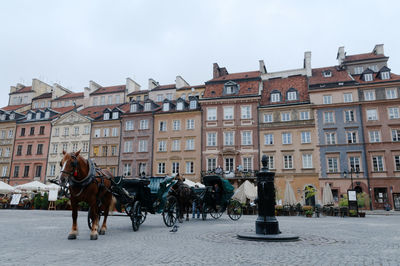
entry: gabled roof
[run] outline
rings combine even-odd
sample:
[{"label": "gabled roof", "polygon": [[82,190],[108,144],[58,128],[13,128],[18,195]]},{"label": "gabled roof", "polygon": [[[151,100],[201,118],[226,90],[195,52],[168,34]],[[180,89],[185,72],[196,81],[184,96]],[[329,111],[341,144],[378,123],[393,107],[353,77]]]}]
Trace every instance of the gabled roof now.
[{"label": "gabled roof", "polygon": [[250,71],[248,72],[242,72],[229,74],[216,78],[210,80],[206,82],[206,84],[210,82],[224,81],[231,80],[250,79],[256,78],[260,78],[261,73],[258,71]]},{"label": "gabled roof", "polygon": [[121,105],[119,104],[115,104],[113,105],[94,106],[92,106],[88,107],[81,110],[77,113],[83,114],[82,115],[90,117],[94,119],[98,117],[103,115],[103,111],[107,108],[113,109],[115,107]]},{"label": "gabled roof", "polygon": [[381,58],[388,58],[382,54],[376,54],[372,52],[369,53],[358,54],[352,55],[346,55],[344,61],[345,62],[349,62],[365,60],[369,60]]},{"label": "gabled roof", "polygon": [[32,86],[28,86],[21,88],[15,91],[16,92],[9,93],[10,95],[13,94],[23,93],[30,92],[35,92],[32,90]]},{"label": "gabled roof", "polygon": [[[316,68],[312,69],[312,75],[309,79],[309,85],[314,85],[323,84],[345,82],[353,82],[353,78],[348,73],[345,69],[341,69],[337,66],[332,66],[328,67]],[[330,70],[332,74],[330,77],[324,77],[323,72],[327,70]]]},{"label": "gabled roof", "polygon": [[173,84],[168,84],[166,85],[160,85],[152,89],[152,91],[156,91],[165,90],[173,89],[177,88],[175,86],[177,85]]},{"label": "gabled roof", "polygon": [[65,99],[78,98],[82,98],[84,97],[84,93],[82,92],[78,93],[71,93],[65,94],[53,100],[61,100]]},{"label": "gabled roof", "polygon": [[32,100],[35,100],[48,98],[52,98],[52,93],[50,92],[48,93],[44,93],[38,96],[33,98]]},{"label": "gabled roof", "polygon": [[127,85],[118,85],[116,86],[102,87],[98,89],[91,93],[90,94],[90,95],[107,94],[112,93],[125,92],[126,86]]}]

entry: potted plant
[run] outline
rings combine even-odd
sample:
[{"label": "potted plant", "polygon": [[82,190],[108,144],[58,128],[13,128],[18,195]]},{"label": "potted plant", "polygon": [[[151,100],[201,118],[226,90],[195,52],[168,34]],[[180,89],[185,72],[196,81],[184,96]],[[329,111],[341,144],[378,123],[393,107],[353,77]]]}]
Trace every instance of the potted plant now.
[{"label": "potted plant", "polygon": [[49,203],[48,199],[48,195],[47,192],[45,192],[42,198],[41,205],[41,209],[47,210],[48,208]]},{"label": "potted plant", "polygon": [[[357,204],[359,209],[364,209],[367,204],[369,201],[369,199],[367,193],[363,192],[357,194]],[[365,217],[365,212],[363,211],[359,211],[359,217]]]},{"label": "potted plant", "polygon": [[34,198],[34,208],[36,209],[40,209],[41,207],[42,202],[42,198],[40,194],[41,193],[37,193]]},{"label": "potted plant", "polygon": [[304,206],[303,205],[303,210],[305,215],[307,216],[305,217],[312,217],[313,213],[314,215],[314,210],[312,206],[306,206],[308,205]]},{"label": "potted plant", "polygon": [[283,206],[281,205],[275,205],[275,215],[277,216],[281,216],[283,212]]}]

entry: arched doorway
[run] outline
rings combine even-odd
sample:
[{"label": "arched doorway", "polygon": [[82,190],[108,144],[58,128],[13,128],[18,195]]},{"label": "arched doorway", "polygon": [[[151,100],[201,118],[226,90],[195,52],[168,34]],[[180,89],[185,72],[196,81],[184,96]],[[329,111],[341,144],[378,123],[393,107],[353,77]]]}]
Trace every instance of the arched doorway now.
[{"label": "arched doorway", "polygon": [[315,206],[315,198],[316,190],[313,186],[309,185],[305,187],[304,191],[305,205],[314,206]]},{"label": "arched doorway", "polygon": [[357,194],[364,192],[363,191],[361,186],[355,186],[354,189],[355,190]]}]

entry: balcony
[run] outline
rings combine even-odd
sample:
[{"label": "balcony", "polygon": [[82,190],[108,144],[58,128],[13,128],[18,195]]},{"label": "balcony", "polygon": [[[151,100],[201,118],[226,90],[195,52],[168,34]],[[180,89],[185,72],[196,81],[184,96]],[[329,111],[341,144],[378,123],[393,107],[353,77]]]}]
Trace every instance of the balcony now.
[{"label": "balcony", "polygon": [[254,170],[251,170],[247,171],[237,171],[233,172],[223,171],[223,173],[222,174],[218,174],[214,171],[202,171],[201,174],[202,177],[208,175],[218,175],[228,180],[241,180],[256,179],[258,171]]}]

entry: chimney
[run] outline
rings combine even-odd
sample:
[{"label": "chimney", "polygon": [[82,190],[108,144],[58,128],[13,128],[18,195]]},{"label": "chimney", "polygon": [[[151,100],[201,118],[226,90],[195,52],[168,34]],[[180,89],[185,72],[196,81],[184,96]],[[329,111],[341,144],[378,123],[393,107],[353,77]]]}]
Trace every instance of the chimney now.
[{"label": "chimney", "polygon": [[265,65],[263,60],[259,60],[259,70],[262,74],[266,74],[267,72]]},{"label": "chimney", "polygon": [[72,93],[71,91],[65,88],[57,83],[55,83],[53,84],[52,93],[52,99],[54,99],[66,94],[71,93]]},{"label": "chimney", "polygon": [[176,79],[175,81],[176,85],[176,89],[179,89],[184,87],[188,87],[190,86],[182,77],[178,75],[177,77],[176,75]]},{"label": "chimney", "polygon": [[10,93],[13,93],[17,91],[17,87],[15,86],[10,86]]},{"label": "chimney", "polygon": [[160,85],[159,84],[159,83],[153,79],[151,78],[149,78],[148,86],[148,90],[151,90]]},{"label": "chimney", "polygon": [[83,104],[84,102],[84,108],[88,107],[89,105],[90,107],[90,93],[92,92],[90,88],[89,87],[85,87],[84,90],[84,99]]},{"label": "chimney", "polygon": [[311,62],[311,51],[306,51],[304,54],[304,63],[303,67],[306,71],[306,75],[309,77],[313,76],[312,75]]},{"label": "chimney", "polygon": [[379,44],[375,45],[374,50],[373,48],[373,53],[377,55],[384,55],[384,44]]},{"label": "chimney", "polygon": [[102,87],[102,86],[95,82],[91,80],[89,82],[89,87],[91,92],[93,92],[98,89]]},{"label": "chimney", "polygon": [[126,84],[127,94],[128,94],[135,91],[139,91],[141,87],[140,85],[130,78],[128,78],[130,77],[126,78]]},{"label": "chimney", "polygon": [[26,86],[20,83],[17,83],[16,88],[17,90],[21,89],[25,87]]},{"label": "chimney", "polygon": [[213,66],[213,79],[223,76],[228,75],[228,72],[226,68],[225,67],[221,68],[219,66],[217,63],[214,63]]},{"label": "chimney", "polygon": [[345,58],[346,53],[345,55],[345,53],[344,46],[342,46],[338,48],[337,58],[339,66],[340,65],[341,65]]}]

